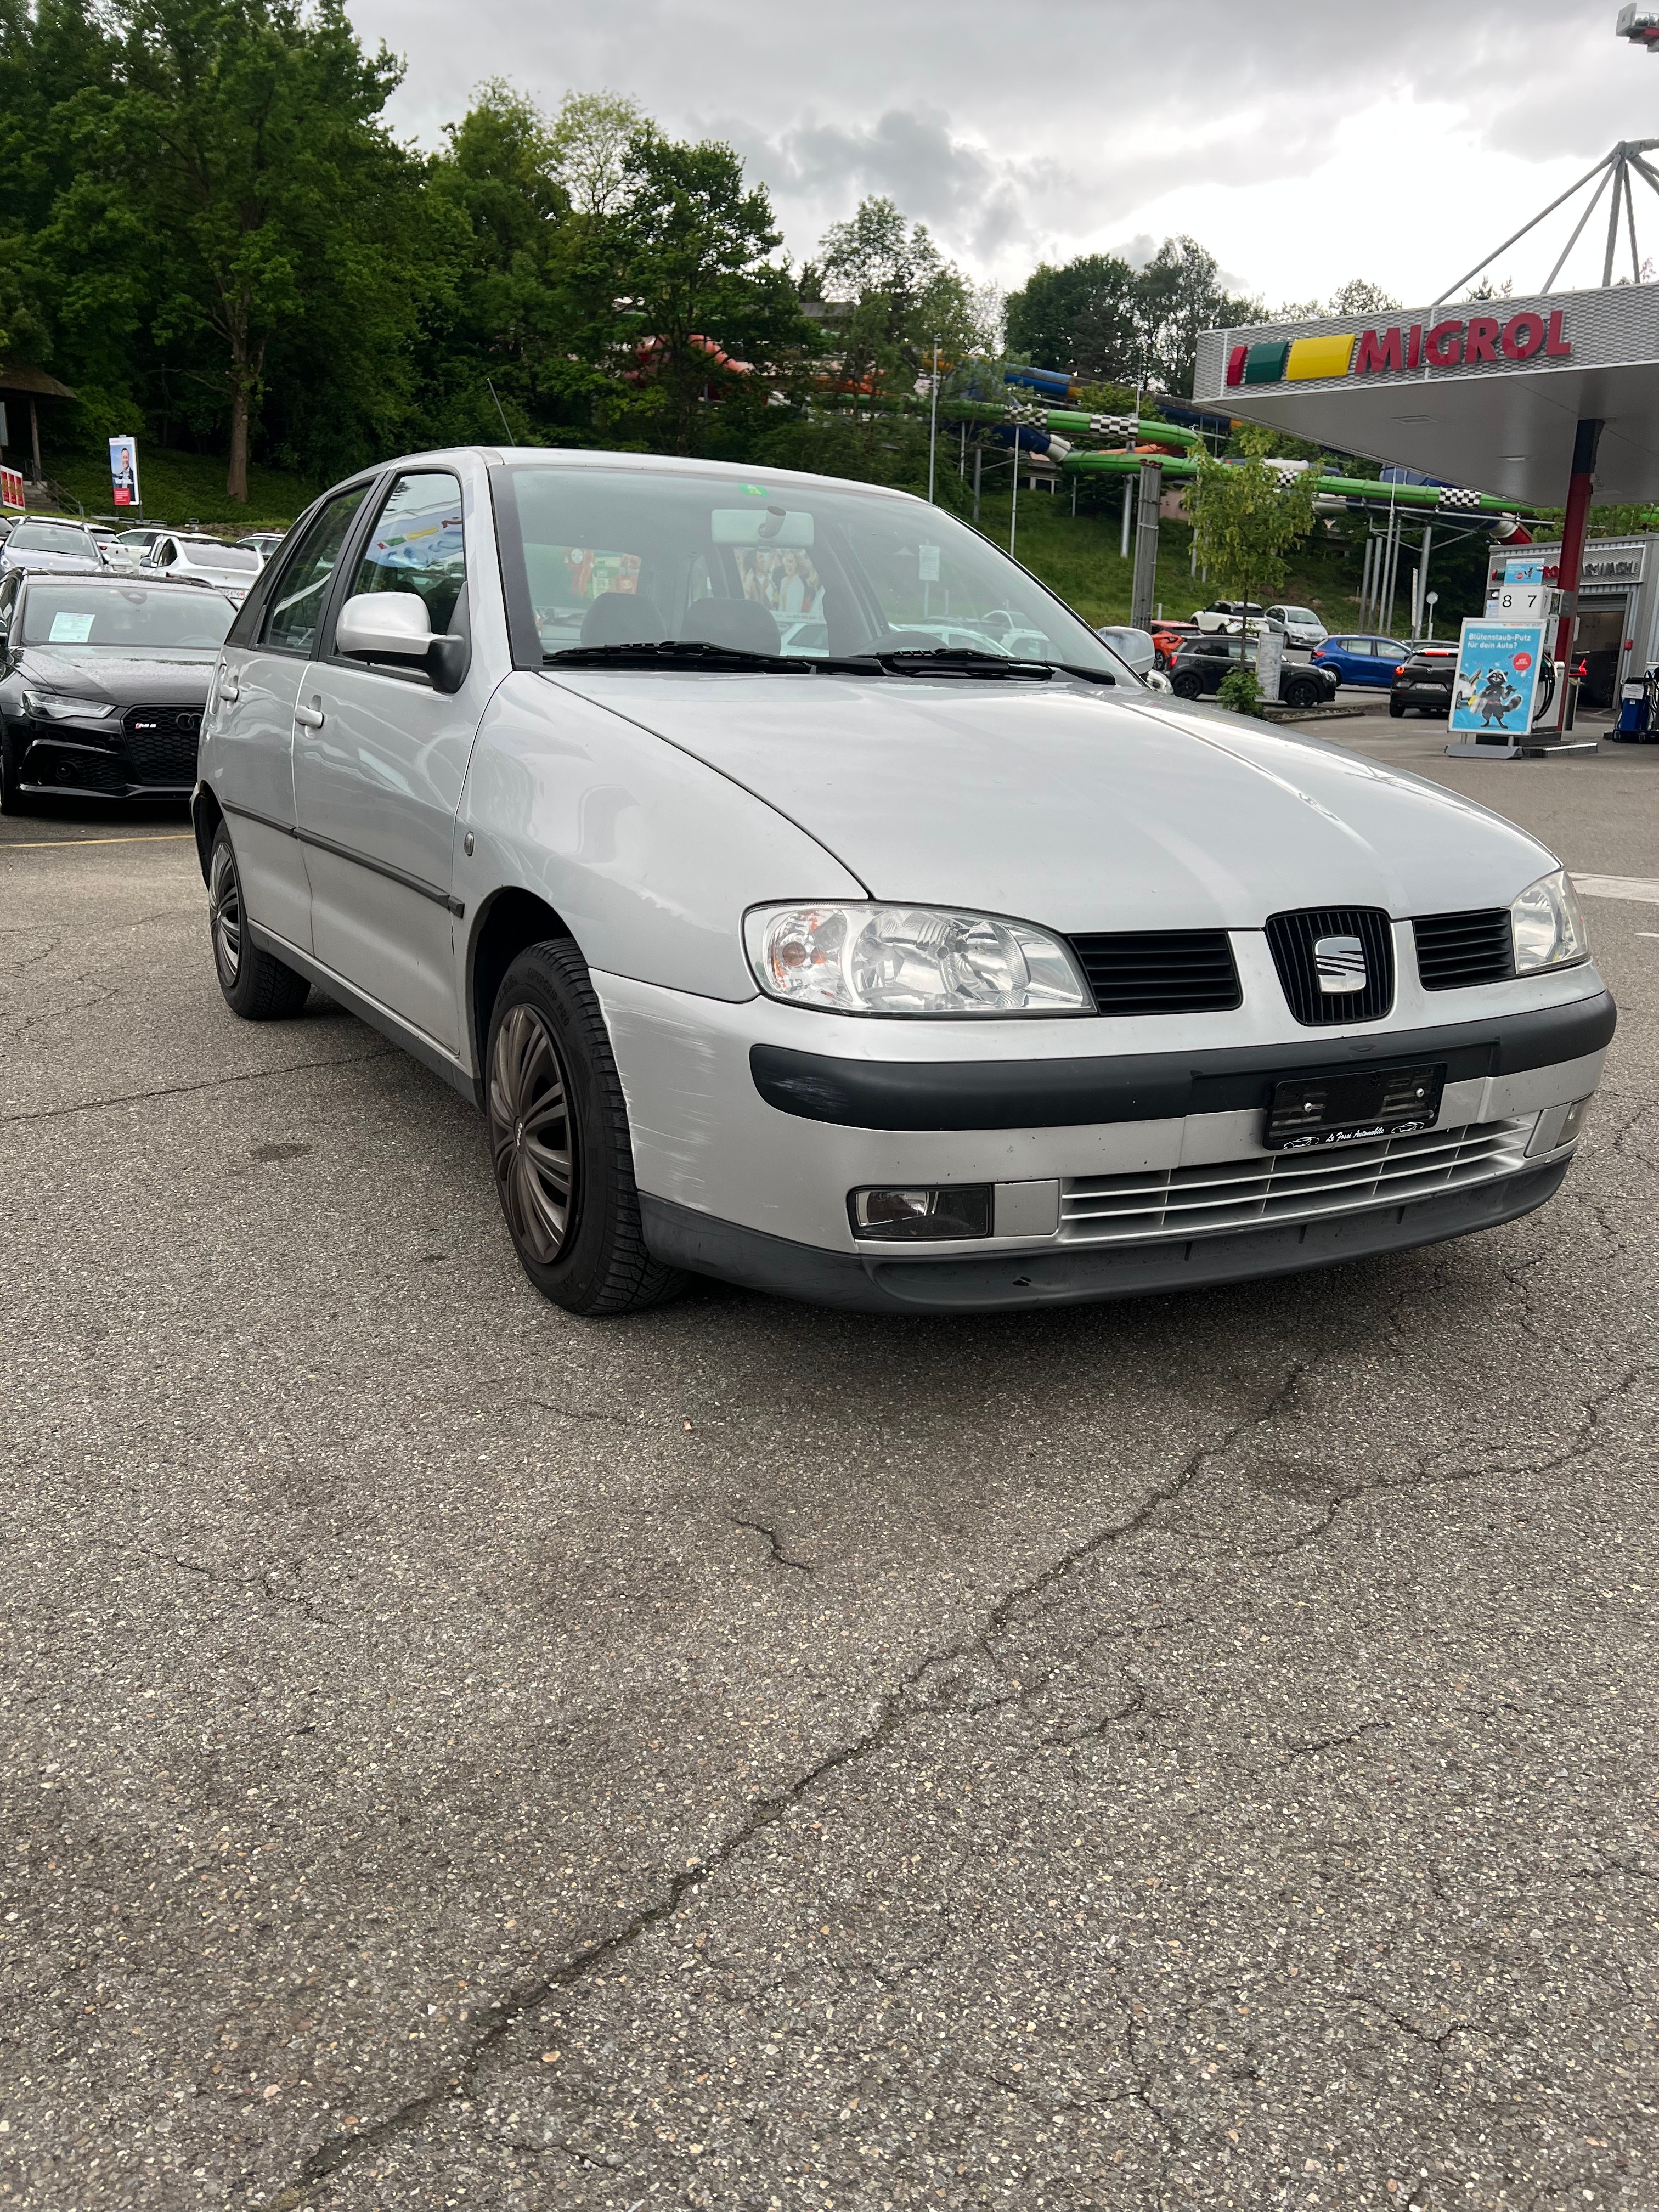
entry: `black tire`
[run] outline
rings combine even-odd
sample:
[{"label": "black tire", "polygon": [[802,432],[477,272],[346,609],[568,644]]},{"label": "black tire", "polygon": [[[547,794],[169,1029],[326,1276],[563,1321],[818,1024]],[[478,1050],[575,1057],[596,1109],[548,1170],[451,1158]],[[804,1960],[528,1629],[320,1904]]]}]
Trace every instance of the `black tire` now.
[{"label": "black tire", "polygon": [[1402,702],[1391,698],[1389,706],[1389,713],[1392,719],[1402,719],[1407,710]]},{"label": "black tire", "polygon": [[580,953],[570,940],[550,940],[529,947],[514,960],[501,983],[491,1014],[484,1066],[486,1111],[495,1182],[514,1248],[528,1279],[546,1298],[574,1314],[595,1318],[636,1311],[663,1303],[682,1289],[685,1275],[654,1259],[644,1243],[625,1101],[602,1014]]},{"label": "black tire", "polygon": [[1295,710],[1306,711],[1322,703],[1322,696],[1318,690],[1304,683],[1291,686],[1286,696],[1287,703]]},{"label": "black tire", "polygon": [[14,740],[9,734],[0,733],[0,813],[20,814],[31,811],[21,788],[20,765]]},{"label": "black tire", "polygon": [[1172,678],[1172,689],[1176,696],[1188,700],[1196,700],[1201,695],[1201,684],[1199,678],[1188,672],[1183,672]]},{"label": "black tire", "polygon": [[210,931],[216,971],[225,1002],[240,1018],[253,1021],[287,1019],[300,1013],[310,989],[308,981],[253,944],[247,933],[246,917],[234,847],[222,820],[216,828],[210,853],[209,873]]}]

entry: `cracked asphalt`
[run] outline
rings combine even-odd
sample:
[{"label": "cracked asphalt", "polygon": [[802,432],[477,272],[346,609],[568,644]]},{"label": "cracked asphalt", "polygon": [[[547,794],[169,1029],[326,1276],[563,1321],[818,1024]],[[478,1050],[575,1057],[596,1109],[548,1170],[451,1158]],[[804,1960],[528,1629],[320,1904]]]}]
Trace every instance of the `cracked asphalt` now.
[{"label": "cracked asphalt", "polygon": [[[58,2212],[704,2206],[742,2210],[1350,2206],[1532,2212],[1659,2204],[1659,1878],[1656,1271],[1659,1241],[1659,902],[1595,897],[1590,921],[1622,1023],[1579,1163],[1547,1210],[1481,1237],[1284,1282],[1060,1313],[964,1321],[830,1315],[714,1287],[629,1322],[579,1323],[536,1299],[499,1226],[479,1121],[434,1079],[320,1000],[292,1025],[239,1025],[214,988],[200,881],[181,821],[65,814],[0,824],[0,1310],[5,1317],[0,1510],[0,2205]],[[1506,765],[1444,761],[1426,726],[1328,726],[1516,814],[1583,872],[1659,878],[1659,753]]]}]

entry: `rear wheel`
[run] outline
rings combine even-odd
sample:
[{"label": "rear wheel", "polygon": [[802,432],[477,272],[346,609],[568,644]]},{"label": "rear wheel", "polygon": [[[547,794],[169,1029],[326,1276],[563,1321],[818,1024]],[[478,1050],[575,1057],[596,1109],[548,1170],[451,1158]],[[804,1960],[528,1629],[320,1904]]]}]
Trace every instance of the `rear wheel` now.
[{"label": "rear wheel", "polygon": [[1401,702],[1391,698],[1389,704],[1389,713],[1392,719],[1402,719],[1407,709]]},{"label": "rear wheel", "polygon": [[1322,694],[1317,689],[1306,684],[1297,684],[1290,687],[1286,694],[1286,702],[1292,708],[1301,711],[1309,710],[1322,703]]},{"label": "rear wheel", "polygon": [[1187,700],[1195,700],[1200,696],[1201,686],[1200,679],[1189,672],[1180,672],[1172,679],[1172,688],[1176,696]]},{"label": "rear wheel", "polygon": [[220,822],[211,848],[209,873],[210,924],[216,969],[223,997],[232,1011],[244,1019],[258,1021],[289,1018],[300,1013],[309,991],[308,981],[252,942],[234,848],[227,827]]},{"label": "rear wheel", "polygon": [[507,969],[492,1011],[487,1053],[487,1110],[495,1186],[514,1249],[526,1275],[544,1297],[575,1314],[597,1317],[642,1310],[675,1296],[685,1281],[682,1273],[653,1259],[644,1243],[625,1102],[601,1011],[580,951],[567,939],[528,947]]}]

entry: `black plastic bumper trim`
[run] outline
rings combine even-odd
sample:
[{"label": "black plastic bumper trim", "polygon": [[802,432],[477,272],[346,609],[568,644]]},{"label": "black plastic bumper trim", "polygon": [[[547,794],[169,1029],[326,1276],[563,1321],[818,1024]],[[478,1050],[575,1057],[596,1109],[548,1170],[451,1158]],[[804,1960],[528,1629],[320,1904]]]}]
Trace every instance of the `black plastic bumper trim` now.
[{"label": "black plastic bumper trim", "polygon": [[797,1117],[847,1127],[899,1131],[969,1131],[1094,1125],[1266,1108],[1273,1085],[1291,1075],[1314,1077],[1351,1072],[1356,1060],[1380,1064],[1445,1063],[1448,1083],[1514,1073],[1576,1059],[1604,1048],[1613,1035],[1617,1009],[1606,991],[1563,1006],[1494,1017],[1475,1023],[1280,1045],[1231,1048],[1211,1051],[1052,1060],[913,1062],[856,1060],[761,1043],[750,1047],[751,1075],[760,1096],[776,1109]]},{"label": "black plastic bumper trim", "polygon": [[1043,1251],[914,1260],[823,1250],[708,1216],[675,1203],[641,1194],[642,1227],[649,1250],[665,1262],[750,1288],[817,1304],[887,1314],[957,1313],[1036,1309],[1255,1280],[1404,1250],[1497,1226],[1543,1205],[1559,1188],[1571,1160],[1564,1159],[1471,1188],[1301,1224],[1257,1225],[1247,1231],[1112,1247],[1054,1244]]}]

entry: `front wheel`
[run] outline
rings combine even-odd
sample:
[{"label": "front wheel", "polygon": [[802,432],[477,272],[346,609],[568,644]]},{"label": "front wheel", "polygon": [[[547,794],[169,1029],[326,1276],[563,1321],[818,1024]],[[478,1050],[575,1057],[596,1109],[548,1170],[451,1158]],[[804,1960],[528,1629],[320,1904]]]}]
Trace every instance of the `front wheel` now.
[{"label": "front wheel", "polygon": [[528,947],[508,968],[492,1012],[486,1058],[489,1141],[496,1188],[515,1252],[529,1279],[550,1301],[577,1315],[597,1317],[638,1310],[663,1302],[680,1291],[684,1277],[653,1258],[644,1244],[625,1102],[601,1011],[580,951],[567,939]]},{"label": "front wheel", "polygon": [[1317,690],[1306,684],[1298,684],[1291,688],[1287,694],[1287,703],[1296,711],[1307,711],[1321,704],[1321,695]]},{"label": "front wheel", "polygon": [[209,866],[209,914],[215,966],[222,993],[231,1010],[244,1019],[257,1021],[289,1018],[300,1013],[309,992],[309,981],[252,942],[234,852],[228,830],[222,820],[216,831]]},{"label": "front wheel", "polygon": [[15,744],[9,735],[0,733],[0,811],[15,815],[27,811],[21,787],[21,774]]},{"label": "front wheel", "polygon": [[1182,672],[1172,678],[1172,688],[1176,696],[1188,701],[1199,699],[1201,693],[1201,685],[1199,678],[1190,673]]}]

